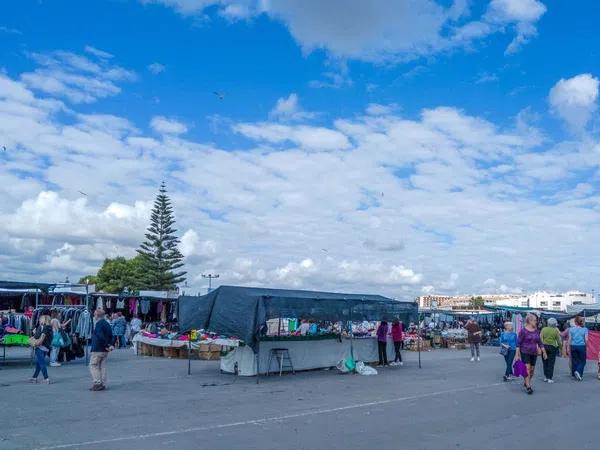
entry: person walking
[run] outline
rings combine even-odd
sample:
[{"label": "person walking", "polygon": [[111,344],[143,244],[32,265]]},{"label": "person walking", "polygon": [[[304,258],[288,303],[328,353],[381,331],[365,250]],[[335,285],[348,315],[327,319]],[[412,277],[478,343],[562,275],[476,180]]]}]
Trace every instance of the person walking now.
[{"label": "person walking", "polygon": [[403,364],[401,353],[401,349],[403,340],[403,331],[402,326],[398,319],[395,319],[392,324],[391,330],[391,334],[394,345],[395,357],[394,361],[391,365],[398,365],[402,366]]},{"label": "person walking", "polygon": [[44,377],[43,383],[50,384],[50,380],[48,374],[45,357],[49,354],[51,346],[53,334],[50,324],[50,316],[46,315],[42,315],[39,319],[38,326],[35,331],[33,336],[30,340],[30,345],[34,348],[35,362],[35,370],[30,382],[36,384],[40,371]]},{"label": "person walking", "polygon": [[387,321],[382,321],[377,329],[378,353],[379,358],[379,362],[378,366],[388,366],[387,353],[387,345],[388,325]]},{"label": "person walking", "polygon": [[472,318],[470,318],[464,328],[468,331],[468,336],[467,340],[470,345],[471,355],[471,362],[475,361],[475,356],[477,359],[477,361],[480,361],[480,345],[482,336],[482,332],[480,327],[478,323]]},{"label": "person walking", "polygon": [[113,319],[111,324],[113,337],[114,337],[114,346],[117,348],[123,348],[125,345],[124,341],[126,329],[126,320],[123,316],[121,312],[118,312],[113,315]]},{"label": "person walking", "polygon": [[575,326],[569,327],[569,346],[571,358],[571,364],[572,376],[579,381],[582,381],[586,363],[586,347],[588,340],[588,330],[585,326],[585,321],[583,317],[577,316],[575,319]]},{"label": "person walking", "polygon": [[512,367],[513,361],[515,357],[518,337],[516,333],[513,331],[513,327],[512,322],[508,321],[504,323],[504,330],[500,336],[500,343],[503,348],[505,362],[506,364],[505,374],[503,378],[505,382],[511,381],[512,375]]},{"label": "person walking", "polygon": [[132,342],[135,335],[141,331],[142,325],[143,324],[139,316],[135,315],[132,319],[130,323],[130,342]]},{"label": "person walking", "polygon": [[520,360],[526,363],[528,375],[525,377],[524,384],[527,394],[532,395],[533,391],[531,384],[534,374],[538,355],[542,354],[543,358],[546,358],[546,352],[540,337],[540,333],[537,327],[537,316],[531,313],[526,315],[525,325],[518,334],[517,347],[515,356],[515,360]]},{"label": "person walking", "polygon": [[553,378],[556,358],[561,347],[561,340],[560,333],[557,327],[558,325],[556,318],[550,318],[547,322],[547,326],[541,329],[541,339],[545,349],[547,356],[543,361],[544,381],[548,383],[554,383]]},{"label": "person walking", "polygon": [[50,367],[60,367],[61,364],[57,362],[60,350],[64,344],[61,334],[61,325],[59,319],[53,318],[51,322],[52,331],[53,335],[51,343],[50,360]]},{"label": "person walking", "polygon": [[94,317],[95,321],[92,335],[91,354],[89,367],[93,382],[93,386],[89,390],[96,391],[106,390],[107,377],[106,362],[108,353],[114,349],[113,344],[113,337],[111,327],[105,318],[105,314],[103,310],[99,309],[94,312]]}]

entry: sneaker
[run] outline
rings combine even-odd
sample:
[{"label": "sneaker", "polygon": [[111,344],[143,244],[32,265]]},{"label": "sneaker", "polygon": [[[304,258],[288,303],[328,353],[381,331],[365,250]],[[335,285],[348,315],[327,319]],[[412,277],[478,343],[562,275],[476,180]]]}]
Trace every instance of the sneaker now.
[{"label": "sneaker", "polygon": [[481,361],[479,356],[478,358],[477,356],[477,362],[480,362]]},{"label": "sneaker", "polygon": [[549,381],[547,380],[549,379],[545,378],[544,377],[543,382],[547,382],[546,383]]},{"label": "sneaker", "polygon": [[[402,366],[403,366],[403,362],[399,362],[399,365]],[[600,375],[599,378],[600,380]]]},{"label": "sneaker", "polygon": [[55,362],[50,363],[50,366],[53,367],[60,367],[61,365],[62,364]]},{"label": "sneaker", "polygon": [[95,384],[88,390],[93,391],[98,391],[102,390],[102,385],[100,384]]},{"label": "sneaker", "polygon": [[510,380],[508,376],[504,375],[506,376],[503,376],[503,380],[504,382],[508,382]]},{"label": "sneaker", "polygon": [[48,384],[47,385],[51,384],[51,382],[49,378],[47,378],[41,381],[43,382],[40,383],[44,384]]},{"label": "sneaker", "polygon": [[551,379],[549,379],[548,378],[547,383],[551,384],[555,382]]},{"label": "sneaker", "polygon": [[469,360],[472,362],[476,361],[475,360],[475,358],[473,357]]},{"label": "sneaker", "polygon": [[29,381],[29,383],[33,384],[37,384],[38,382],[37,378],[30,378]]},{"label": "sneaker", "polygon": [[579,381],[582,381],[583,377],[582,379],[581,373],[580,375],[579,372],[576,371],[574,374],[575,378]]},{"label": "sneaker", "polygon": [[107,389],[105,385],[103,384],[101,384],[98,389],[100,391],[106,390]]},{"label": "sneaker", "polygon": [[530,387],[526,387],[526,391],[528,395],[532,395],[533,393],[533,389]]}]

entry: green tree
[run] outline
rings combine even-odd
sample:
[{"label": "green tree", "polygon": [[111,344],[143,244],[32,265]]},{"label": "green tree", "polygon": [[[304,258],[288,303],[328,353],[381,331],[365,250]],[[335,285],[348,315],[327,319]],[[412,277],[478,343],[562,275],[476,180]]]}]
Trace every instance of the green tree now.
[{"label": "green tree", "polygon": [[146,239],[137,251],[141,259],[141,273],[144,286],[149,289],[166,290],[175,288],[176,284],[184,282],[186,271],[177,271],[184,265],[183,256],[178,248],[179,239],[176,235],[175,222],[172,206],[163,181],[156,197],[151,215],[151,222],[145,235]]},{"label": "green tree", "polygon": [[78,282],[78,284],[85,284],[96,285],[97,283],[97,277],[94,275],[87,275],[82,277],[81,277]]},{"label": "green tree", "polygon": [[97,290],[109,293],[121,293],[126,287],[131,291],[136,291],[145,288],[141,282],[141,258],[139,255],[131,259],[127,259],[123,257],[109,258],[105,259],[96,276],[81,277],[80,283],[85,284],[87,278],[89,284],[95,284]]},{"label": "green tree", "polygon": [[470,305],[471,309],[475,309],[479,310],[484,308],[485,304],[485,300],[480,296],[476,296],[478,297],[472,297],[470,301]]}]

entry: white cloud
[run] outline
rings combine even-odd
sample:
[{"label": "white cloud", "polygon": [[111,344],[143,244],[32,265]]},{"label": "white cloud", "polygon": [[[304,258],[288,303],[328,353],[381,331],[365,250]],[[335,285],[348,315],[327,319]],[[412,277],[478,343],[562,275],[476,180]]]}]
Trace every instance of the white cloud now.
[{"label": "white cloud", "polygon": [[[516,35],[505,53],[513,53],[537,33],[536,24],[546,11],[545,5],[538,0],[492,0],[487,10],[478,18],[472,18],[469,0],[457,0],[449,2],[433,0],[409,0],[397,1],[375,0],[331,0],[324,2],[317,0],[306,0],[301,2],[291,0],[140,0],[145,3],[157,3],[171,7],[183,15],[203,15],[206,8],[216,6],[219,14],[232,20],[247,19],[255,15],[264,14],[285,24],[290,33],[306,53],[323,49],[336,59],[356,59],[377,62],[400,62],[450,49],[459,46],[469,46],[475,41],[495,33],[502,32],[505,27],[513,27]],[[314,87],[339,87],[350,82],[348,77],[336,71],[325,72],[325,80],[313,80],[310,84]]]},{"label": "white cloud", "polygon": [[478,84],[488,83],[495,82],[499,80],[499,78],[496,74],[484,72],[484,73],[479,74],[475,82]]},{"label": "white cloud", "polygon": [[291,142],[303,149],[320,151],[341,150],[346,149],[350,147],[350,143],[347,137],[341,132],[322,127],[318,127],[299,125],[284,125],[272,123],[262,123],[254,124],[247,123],[234,126],[235,131],[252,139],[274,143],[282,143]]},{"label": "white cloud", "polygon": [[365,110],[367,114],[376,116],[379,115],[388,115],[394,113],[398,109],[398,105],[394,104],[385,105],[374,103],[370,103]]},{"label": "white cloud", "polygon": [[492,0],[488,8],[487,17],[492,23],[509,24],[515,24],[516,35],[505,51],[506,54],[511,54],[516,52],[534,36],[538,33],[535,24],[545,13],[547,9],[545,5],[539,0]]},{"label": "white cloud", "polygon": [[86,45],[84,48],[85,51],[99,58],[104,59],[109,59],[114,57],[113,55],[105,51],[96,48],[92,46]]},{"label": "white cloud", "polygon": [[150,125],[156,132],[163,134],[168,134],[177,135],[186,133],[188,129],[186,125],[181,122],[174,119],[170,119],[163,116],[156,116],[152,118]]},{"label": "white cloud", "polygon": [[287,98],[283,97],[279,98],[270,113],[270,116],[276,119],[295,121],[300,121],[312,118],[316,115],[315,114],[303,110],[300,105],[298,95],[292,92]]},{"label": "white cloud", "polygon": [[0,31],[1,33],[12,34],[21,35],[23,34],[20,30],[4,26],[0,26]]},{"label": "white cloud", "polygon": [[588,73],[589,74],[581,74],[568,79],[561,79],[554,85],[550,91],[548,100],[553,111],[567,123],[574,130],[579,131],[586,127],[592,113],[597,109],[597,104],[599,84],[599,80]]},{"label": "white cloud", "polygon": [[[99,57],[97,61],[93,61],[86,57],[69,52],[61,51],[56,51],[47,54],[33,53],[30,56],[40,67],[32,72],[22,73],[21,79],[27,87],[57,97],[64,97],[74,103],[91,103],[99,99],[119,94],[121,90],[117,83],[136,80],[136,74],[119,66],[110,64],[105,56]],[[97,57],[99,52],[103,52],[88,46],[85,50]]]},{"label": "white cloud", "polygon": [[147,68],[152,74],[157,75],[165,71],[166,67],[162,64],[157,62],[155,62],[148,65]]}]

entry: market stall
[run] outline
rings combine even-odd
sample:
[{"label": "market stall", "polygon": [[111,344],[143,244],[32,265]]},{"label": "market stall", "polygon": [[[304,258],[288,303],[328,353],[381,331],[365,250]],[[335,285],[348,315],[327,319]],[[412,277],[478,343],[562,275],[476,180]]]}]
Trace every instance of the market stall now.
[{"label": "market stall", "polygon": [[27,359],[31,359],[31,352],[16,352],[7,356],[7,349],[24,348],[29,348],[28,340],[33,328],[32,319],[33,308],[41,296],[46,294],[53,285],[47,283],[4,281],[0,281],[0,359],[4,362],[12,356],[15,360],[15,354],[19,355],[21,360],[27,354]]},{"label": "market stall", "polygon": [[[362,295],[303,291],[222,286],[209,294],[199,297],[182,296],[179,301],[179,312],[180,330],[204,329],[242,341],[244,345],[236,348],[221,359],[221,367],[223,371],[249,376],[263,374],[272,369],[267,367],[272,351],[276,349],[285,349],[289,354],[295,370],[305,370],[332,367],[349,355],[353,355],[355,360],[371,362],[377,360],[377,342],[374,336],[366,336],[360,339],[354,338],[351,326],[346,334],[340,330],[337,335],[323,336],[268,336],[267,322],[272,319],[292,318],[346,324],[361,321],[371,321],[399,319],[406,323],[416,318],[417,306],[412,302],[403,302],[376,295]],[[389,357],[393,359],[393,345],[387,347]]]}]

